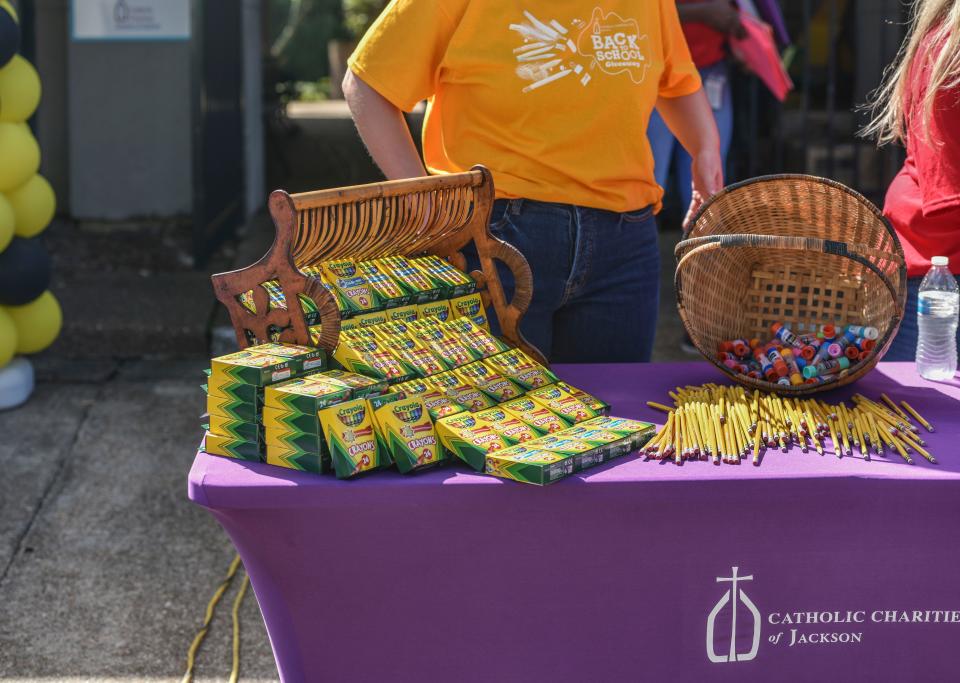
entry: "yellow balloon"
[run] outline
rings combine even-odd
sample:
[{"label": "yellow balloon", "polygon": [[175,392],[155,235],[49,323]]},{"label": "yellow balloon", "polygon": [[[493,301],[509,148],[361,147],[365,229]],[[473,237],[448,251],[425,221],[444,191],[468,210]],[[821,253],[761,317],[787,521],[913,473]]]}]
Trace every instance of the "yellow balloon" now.
[{"label": "yellow balloon", "polygon": [[38,171],[40,162],[40,150],[37,142],[23,124],[2,122],[0,126],[0,192],[6,192],[23,184]]},{"label": "yellow balloon", "polygon": [[[5,193],[14,217],[14,229],[17,236],[27,238],[37,235],[49,224],[54,215],[56,207],[55,194],[46,179],[39,175],[34,175],[26,183]],[[0,242],[2,242],[2,209],[0,209]]]},{"label": "yellow balloon", "polygon": [[18,24],[19,22],[18,16],[15,9],[12,5],[8,0],[0,0],[0,8],[5,9],[13,18]]},{"label": "yellow balloon", "polygon": [[5,196],[0,193],[0,252],[6,249],[13,237],[14,233],[15,217],[13,208]]},{"label": "yellow balloon", "polygon": [[0,306],[0,367],[5,366],[13,357],[16,351],[17,341],[17,330],[13,319]]},{"label": "yellow balloon", "polygon": [[31,63],[19,55],[15,55],[6,66],[0,69],[0,122],[22,122],[27,120],[35,111],[39,103],[41,95],[41,85],[39,75]]},{"label": "yellow balloon", "polygon": [[16,352],[24,354],[36,353],[48,347],[58,335],[62,325],[62,312],[59,304],[49,290],[42,294],[36,299],[22,306],[9,306],[4,309],[15,324],[17,336],[16,342]]}]

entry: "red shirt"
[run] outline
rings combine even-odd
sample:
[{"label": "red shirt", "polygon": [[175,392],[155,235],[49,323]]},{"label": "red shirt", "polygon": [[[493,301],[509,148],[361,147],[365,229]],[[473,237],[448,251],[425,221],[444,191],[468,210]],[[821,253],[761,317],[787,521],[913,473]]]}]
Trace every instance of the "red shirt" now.
[{"label": "red shirt", "polygon": [[[682,22],[682,29],[694,63],[699,70],[716,63],[725,58],[726,54],[725,49],[726,35],[703,23],[691,22]],[[703,2],[703,0],[677,0],[678,5],[694,2]]]},{"label": "red shirt", "polygon": [[884,213],[895,228],[903,246],[909,277],[922,276],[929,270],[931,257],[939,255],[948,256],[953,274],[960,274],[960,88],[943,91],[936,96],[929,126],[930,142],[924,137],[922,126],[922,98],[925,86],[929,81],[930,66],[924,57],[927,47],[921,46],[909,74],[905,106],[910,113],[906,141],[907,156],[904,165],[889,187],[885,198]]}]

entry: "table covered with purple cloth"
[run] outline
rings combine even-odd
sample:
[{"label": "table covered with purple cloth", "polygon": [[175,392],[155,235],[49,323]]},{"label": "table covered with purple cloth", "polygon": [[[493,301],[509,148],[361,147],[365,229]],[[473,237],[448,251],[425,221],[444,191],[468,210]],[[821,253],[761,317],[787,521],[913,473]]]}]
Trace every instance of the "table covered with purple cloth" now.
[{"label": "table covered with purple cloth", "polygon": [[[618,681],[949,681],[960,677],[960,441],[960,382],[930,384],[918,377],[913,364],[883,364],[856,385],[823,396],[829,401],[857,392],[906,400],[937,429],[924,437],[941,464],[934,466],[918,456],[912,467],[895,454],[866,461],[859,456],[769,451],[759,466],[690,462],[680,466],[631,455],[542,488],[480,475],[456,465],[408,476],[385,470],[351,482],[198,453],[189,477],[189,498],[210,511],[231,537],[252,580],[283,681],[605,682]],[[559,377],[609,401],[614,415],[662,423],[665,416],[645,406],[647,399],[669,403],[667,391],[678,385],[723,381],[704,363],[675,364],[556,366]]]}]

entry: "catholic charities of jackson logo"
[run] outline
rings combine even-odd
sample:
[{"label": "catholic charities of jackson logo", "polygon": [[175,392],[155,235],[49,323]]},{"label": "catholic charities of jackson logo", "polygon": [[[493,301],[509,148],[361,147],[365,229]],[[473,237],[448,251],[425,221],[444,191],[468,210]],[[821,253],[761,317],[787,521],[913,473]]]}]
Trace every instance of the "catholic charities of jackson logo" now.
[{"label": "catholic charities of jackson logo", "polygon": [[[705,642],[707,658],[714,663],[746,662],[756,659],[759,649],[764,621],[772,631],[766,639],[771,647],[801,650],[826,646],[859,646],[868,637],[877,637],[882,633],[910,629],[910,624],[929,624],[944,628],[960,629],[960,609],[931,609],[928,605],[921,609],[907,609],[893,605],[878,605],[876,609],[856,608],[846,605],[841,609],[825,609],[821,607],[811,610],[786,609],[762,614],[745,589],[745,584],[754,581],[754,575],[741,575],[739,566],[732,566],[729,576],[716,576],[716,583],[727,585],[706,617]],[[901,640],[907,633],[902,632],[896,636]],[[753,583],[746,587],[753,591]]]},{"label": "catholic charities of jackson logo", "polygon": [[[733,566],[729,577],[716,577],[717,583],[729,583],[729,588],[719,599],[707,617],[706,630],[706,650],[709,660],[715,663],[738,662],[753,660],[757,654],[761,637],[762,617],[756,606],[743,589],[737,584],[753,580],[753,576],[738,576],[739,567]],[[731,610],[730,624],[730,641],[729,652],[718,654],[715,647],[717,634],[715,626],[718,615],[725,609]],[[749,618],[752,622],[752,639],[750,648],[747,652],[737,653],[737,638],[738,618]]]}]

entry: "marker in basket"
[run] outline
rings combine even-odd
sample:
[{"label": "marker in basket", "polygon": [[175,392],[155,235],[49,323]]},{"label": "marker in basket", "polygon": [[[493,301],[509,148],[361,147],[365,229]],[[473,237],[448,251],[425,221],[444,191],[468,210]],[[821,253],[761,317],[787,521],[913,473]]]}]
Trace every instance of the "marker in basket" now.
[{"label": "marker in basket", "polygon": [[776,322],[771,327],[771,333],[777,338],[785,344],[792,346],[798,349],[802,348],[804,344],[800,340],[797,335],[782,323]]},{"label": "marker in basket", "polygon": [[774,369],[779,377],[784,377],[788,374],[789,370],[781,355],[775,346],[768,345],[766,349],[766,354]]},{"label": "marker in basket", "polygon": [[782,356],[789,369],[789,382],[793,385],[799,385],[803,384],[803,377],[796,361],[792,350],[788,348],[784,348],[782,352]]},{"label": "marker in basket", "polygon": [[851,332],[854,336],[861,337],[872,341],[877,339],[879,335],[878,329],[873,327],[849,325],[845,328],[847,332]]}]

